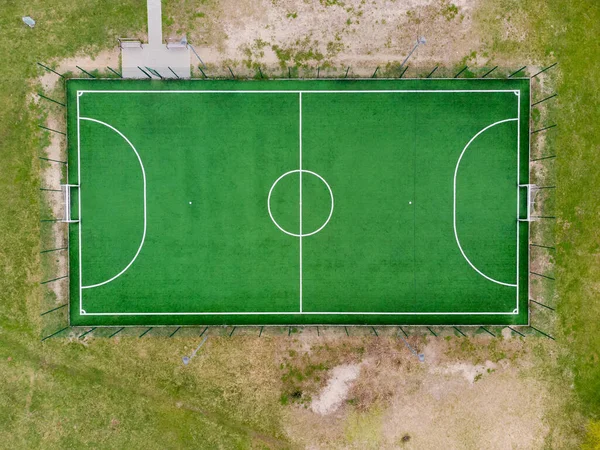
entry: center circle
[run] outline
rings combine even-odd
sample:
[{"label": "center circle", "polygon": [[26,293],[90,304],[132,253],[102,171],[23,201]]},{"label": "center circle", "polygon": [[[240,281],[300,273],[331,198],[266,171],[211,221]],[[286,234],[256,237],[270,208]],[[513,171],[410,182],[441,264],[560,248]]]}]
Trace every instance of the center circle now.
[{"label": "center circle", "polygon": [[[313,235],[321,231],[329,222],[332,216],[334,208],[334,196],[331,188],[323,177],[316,173],[308,170],[300,169],[296,169],[285,173],[275,180],[269,191],[267,205],[270,218],[279,230],[291,236],[298,237],[305,237]],[[293,233],[283,228],[276,220],[273,215],[271,208],[271,199],[273,191],[277,184],[284,178],[295,173],[309,174],[319,179],[326,187],[329,193],[331,200],[329,215],[323,224],[315,230],[308,233]],[[302,205],[300,199],[300,208]]]}]

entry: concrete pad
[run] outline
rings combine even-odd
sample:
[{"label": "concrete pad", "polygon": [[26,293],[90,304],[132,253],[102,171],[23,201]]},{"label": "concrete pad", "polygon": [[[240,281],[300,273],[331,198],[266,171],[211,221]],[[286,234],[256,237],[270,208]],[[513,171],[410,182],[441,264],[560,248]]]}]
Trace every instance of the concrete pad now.
[{"label": "concrete pad", "polygon": [[[188,47],[168,48],[163,44],[156,46],[152,46],[144,44],[142,48],[122,48],[122,74],[124,78],[148,78],[137,66],[148,72],[147,67],[153,69],[166,78],[175,78],[169,67],[181,78],[188,78],[191,76],[190,63],[190,51]],[[159,78],[151,73],[153,78]]]}]

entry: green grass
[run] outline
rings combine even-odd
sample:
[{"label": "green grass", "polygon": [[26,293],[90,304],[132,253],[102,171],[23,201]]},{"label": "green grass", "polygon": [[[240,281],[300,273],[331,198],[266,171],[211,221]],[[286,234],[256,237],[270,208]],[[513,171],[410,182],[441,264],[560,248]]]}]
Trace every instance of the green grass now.
[{"label": "green grass", "polygon": [[[600,446],[600,441],[595,431],[600,417],[600,353],[600,303],[596,301],[600,276],[600,265],[597,258],[600,221],[597,212],[597,193],[600,186],[600,176],[596,168],[600,163],[600,155],[597,150],[599,111],[597,106],[600,89],[597,74],[597,62],[600,54],[593,29],[600,19],[600,5],[593,1],[567,2],[532,2],[527,4],[510,0],[488,5],[481,9],[478,17],[489,39],[489,48],[496,54],[510,55],[516,61],[518,57],[523,61],[536,59],[547,65],[558,61],[558,66],[543,77],[550,95],[554,89],[559,94],[558,98],[544,106],[548,119],[559,123],[559,128],[546,135],[544,155],[558,155],[554,166],[547,165],[557,184],[555,214],[558,218],[555,229],[546,234],[550,240],[555,232],[557,245],[556,264],[556,293],[557,309],[560,321],[557,329],[565,351],[560,364],[572,371],[575,388],[580,404],[572,408],[579,408],[597,424],[591,427],[589,448]],[[524,40],[517,34],[507,40],[503,35],[505,31],[500,24],[507,19],[523,32],[530,30]]]},{"label": "green grass", "polygon": [[[527,324],[527,223],[516,223],[518,158],[522,159],[521,183],[527,184],[529,81],[515,80],[289,81],[177,81],[167,82],[78,80],[68,82],[70,182],[81,185],[81,222],[70,226],[71,323],[81,325],[154,324],[393,323],[480,323]],[[517,278],[517,251],[521,253],[519,314],[516,287],[498,284],[476,272],[461,255],[453,233],[453,179],[459,156],[461,160],[456,176],[456,227],[466,254],[477,268],[495,280],[515,285]],[[481,131],[503,120],[480,136],[462,153],[467,143]],[[302,168],[312,172],[284,174],[299,167],[300,147]],[[157,90],[161,92],[120,93],[113,90]],[[307,235],[301,240],[284,232]],[[230,93],[242,89],[252,93]]]},{"label": "green grass", "polygon": [[561,302],[559,308],[565,340],[570,343],[575,372],[576,387],[586,408],[596,419],[600,419],[600,304],[597,300],[597,281],[600,277],[598,233],[600,226],[596,198],[600,183],[600,173],[595,169],[600,163],[600,155],[597,148],[600,113],[597,107],[600,89],[596,72],[599,53],[595,37],[587,31],[600,20],[600,6],[594,2],[582,2],[564,10],[556,5],[551,8],[557,23],[568,23],[571,30],[557,35],[557,44],[560,54],[561,71],[563,75],[558,90],[560,97],[556,116],[561,128],[555,139],[554,146],[559,155],[557,162],[557,177],[560,187],[557,193],[557,212],[559,217],[557,237],[559,244],[557,258],[558,295]]}]

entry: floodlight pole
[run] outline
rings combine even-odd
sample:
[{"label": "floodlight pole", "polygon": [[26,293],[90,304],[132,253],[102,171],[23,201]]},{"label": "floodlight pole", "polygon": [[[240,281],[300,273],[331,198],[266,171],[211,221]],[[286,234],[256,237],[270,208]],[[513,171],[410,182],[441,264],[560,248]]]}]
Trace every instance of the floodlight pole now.
[{"label": "floodlight pole", "polygon": [[196,355],[200,348],[201,348],[208,338],[208,335],[206,335],[203,339],[199,345],[193,352],[188,358],[188,356],[184,356],[182,359],[184,365],[188,365],[192,358]]},{"label": "floodlight pole", "polygon": [[[408,342],[403,336],[397,336],[400,337],[402,339],[405,345],[410,351],[412,353],[416,356],[417,356],[420,362],[424,362],[425,358],[425,355],[421,353],[420,355]],[[402,329],[403,333],[405,332]]]},{"label": "floodlight pole", "polygon": [[413,48],[405,59],[402,63],[399,68],[402,68],[406,63],[409,59],[410,57],[418,47],[419,45],[427,43],[425,37],[422,36],[418,38]]}]

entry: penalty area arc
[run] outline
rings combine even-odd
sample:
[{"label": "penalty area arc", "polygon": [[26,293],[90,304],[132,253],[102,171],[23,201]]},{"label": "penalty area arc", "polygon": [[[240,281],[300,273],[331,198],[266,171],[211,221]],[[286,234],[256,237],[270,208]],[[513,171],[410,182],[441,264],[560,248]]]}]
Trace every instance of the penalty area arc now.
[{"label": "penalty area arc", "polygon": [[106,123],[96,119],[85,117],[79,117],[79,120],[84,120],[100,124],[110,129],[119,135],[123,139],[124,139],[134,152],[139,162],[141,169],[143,181],[143,231],[141,241],[137,250],[134,256],[126,266],[118,273],[112,277],[102,282],[91,285],[82,285],[80,289],[88,289],[98,287],[110,283],[123,274],[128,270],[137,258],[140,253],[145,241],[147,226],[147,191],[146,186],[147,186],[145,169],[141,158],[136,148],[125,135],[114,127]]},{"label": "penalty area arc", "polygon": [[465,153],[473,141],[479,137],[483,133],[489,129],[500,124],[520,120],[517,118],[511,118],[495,122],[485,127],[475,134],[468,142],[463,149],[459,157],[455,167],[453,183],[453,229],[456,242],[459,249],[463,257],[470,266],[474,270],[480,275],[490,281],[497,284],[509,287],[518,287],[518,285],[504,282],[495,279],[485,274],[474,265],[467,256],[463,249],[459,239],[456,224],[456,187],[458,170],[462,159]]}]

